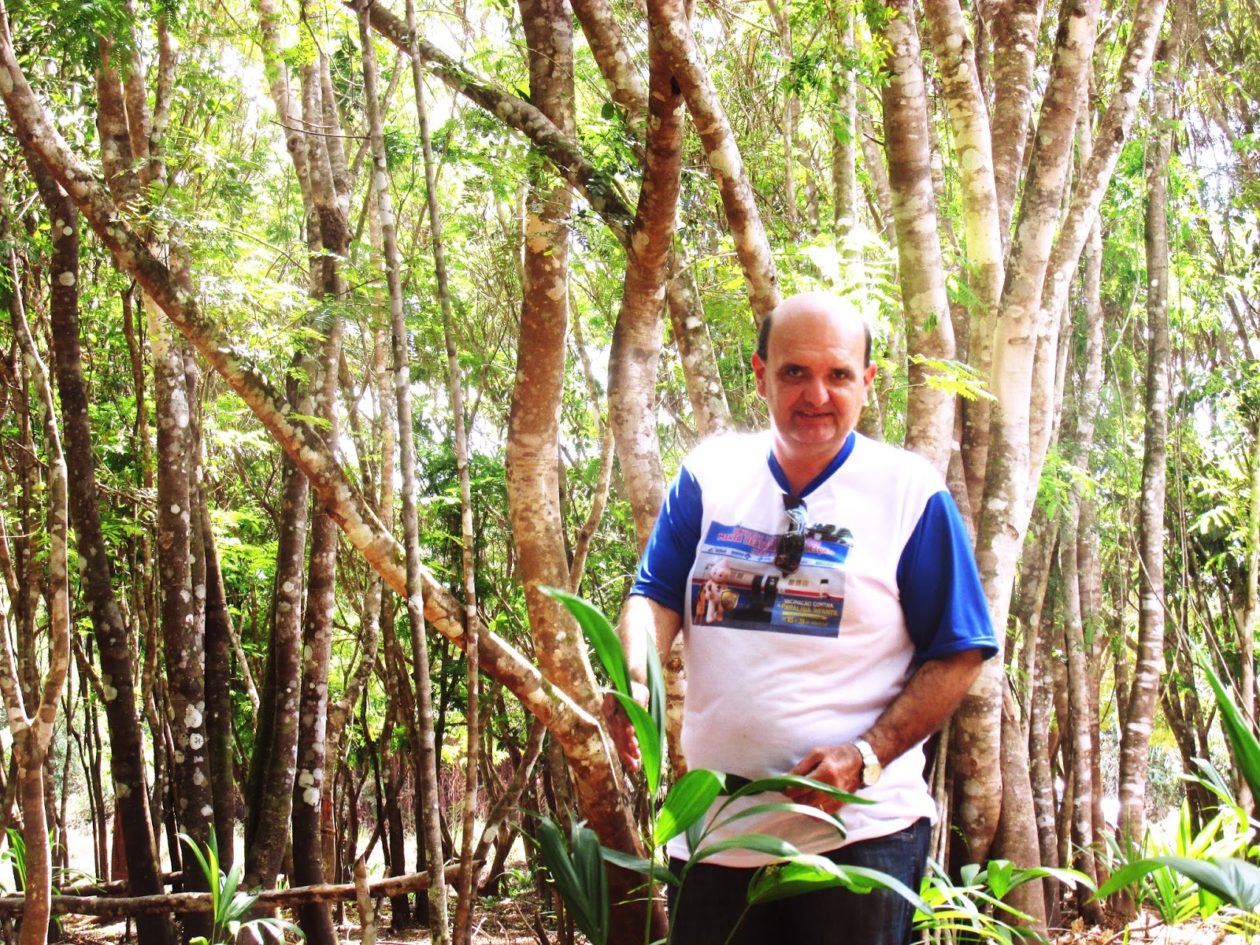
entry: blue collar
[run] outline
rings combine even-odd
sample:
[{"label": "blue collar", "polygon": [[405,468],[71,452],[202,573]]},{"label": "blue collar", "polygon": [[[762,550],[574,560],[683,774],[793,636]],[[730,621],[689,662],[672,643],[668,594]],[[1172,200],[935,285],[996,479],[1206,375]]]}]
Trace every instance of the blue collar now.
[{"label": "blue collar", "polygon": [[[798,498],[805,498],[816,489],[841,467],[852,452],[856,444],[856,438],[855,433],[851,431],[841,448],[827,465],[799,494]],[[772,444],[768,452],[768,462],[771,473],[779,486],[787,494],[793,494],[786,475],[774,454]]]}]

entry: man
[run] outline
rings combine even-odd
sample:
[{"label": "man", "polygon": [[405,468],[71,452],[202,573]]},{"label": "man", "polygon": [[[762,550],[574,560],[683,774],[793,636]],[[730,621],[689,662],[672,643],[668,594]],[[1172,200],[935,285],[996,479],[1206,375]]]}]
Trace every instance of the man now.
[{"label": "man", "polygon": [[[685,634],[687,677],[682,745],[689,765],[753,779],[791,771],[875,801],[843,809],[847,835],[804,814],[760,813],[736,821],[709,838],[754,832],[775,834],[803,852],[824,854],[839,863],[879,868],[918,889],[936,808],[924,781],[922,743],[948,718],[996,646],[967,533],[941,478],[923,459],[853,432],[876,368],[870,361],[870,333],[862,319],[832,294],[810,293],[786,299],[764,323],[752,361],[758,392],[768,404],[769,434],[720,436],[702,443],[686,460],[665,501],[619,627],[634,676],[642,681],[649,640],[664,654],[681,628]],[[738,923],[738,943],[821,942],[896,945],[909,941],[911,909],[895,894],[855,895],[839,889],[815,892],[744,911],[748,881],[756,868],[774,857],[732,848],[693,868],[672,908],[675,945],[722,943]],[[693,620],[706,576],[721,566],[729,604],[719,625]],[[638,747],[625,717],[615,712],[610,722],[623,762],[638,767]],[[841,805],[828,795],[802,789],[788,792],[791,800],[834,813]],[[669,848],[676,872],[689,851],[679,837]],[[763,796],[744,802],[742,810],[768,800]]]}]

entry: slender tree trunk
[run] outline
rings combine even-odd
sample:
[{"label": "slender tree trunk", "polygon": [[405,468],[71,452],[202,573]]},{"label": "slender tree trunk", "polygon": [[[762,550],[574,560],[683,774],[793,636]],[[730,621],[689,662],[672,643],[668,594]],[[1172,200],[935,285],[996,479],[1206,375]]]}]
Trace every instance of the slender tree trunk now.
[{"label": "slender tree trunk", "polygon": [[206,572],[205,589],[206,723],[214,808],[214,831],[218,844],[220,861],[225,872],[230,872],[235,859],[236,785],[233,757],[232,669],[231,656],[232,622],[204,489],[199,489],[196,512],[200,520],[200,552]]},{"label": "slender tree trunk", "polygon": [[585,35],[592,54],[604,78],[610,98],[624,110],[628,127],[637,136],[642,135],[649,104],[648,93],[640,76],[635,69],[633,55],[610,6],[605,0],[574,0],[572,7]]},{"label": "slender tree trunk", "polygon": [[897,239],[902,306],[905,314],[910,386],[907,407],[906,447],[926,457],[943,475],[947,470],[954,427],[953,396],[926,383],[933,370],[921,359],[951,359],[955,353],[936,218],[928,137],[927,106],[913,2],[900,0],[889,7],[895,13],[886,21],[883,38],[892,50],[886,64],[890,78],[883,90],[885,138]]},{"label": "slender tree trunk", "polygon": [[[478,790],[478,751],[480,744],[479,686],[480,678],[477,656],[480,629],[477,604],[475,555],[476,549],[462,374],[453,332],[452,300],[446,263],[442,221],[437,196],[437,179],[418,49],[413,45],[411,60],[414,92],[421,135],[426,179],[426,196],[448,367],[448,388],[454,432],[454,444],[460,495],[461,563],[465,610],[467,670],[465,721],[466,730],[465,791],[461,836],[460,876],[453,937],[457,945],[469,945],[472,939],[473,899],[475,891],[473,853]],[[407,0],[408,29],[416,36],[414,2]],[[619,76],[615,70],[605,72],[614,90]],[[593,8],[599,5],[594,0],[587,0]],[[615,24],[610,15],[603,22]]]},{"label": "slender tree trunk", "polygon": [[[286,457],[282,460],[280,518],[270,624],[270,640],[249,782],[249,813],[245,828],[244,881],[246,888],[274,886],[289,836],[296,765],[301,668],[301,637],[305,550],[308,525],[308,484],[306,476]],[[309,409],[309,401],[293,397],[294,402]],[[290,381],[291,393],[296,394],[296,381]]]},{"label": "slender tree trunk", "polygon": [[643,180],[627,258],[622,301],[614,329],[609,362],[609,421],[614,431],[618,458],[631,506],[640,550],[645,545],[664,497],[664,485],[656,427],[656,388],[663,313],[680,181],[684,110],[682,97],[673,80],[666,57],[655,34],[649,34],[649,51],[651,96]]},{"label": "slender tree trunk", "polygon": [[[69,503],[86,602],[100,656],[102,693],[109,733],[111,774],[118,819],[129,827],[121,834],[129,884],[137,896],[163,893],[148,800],[142,733],[136,706],[130,633],[114,593],[110,559],[102,535],[88,412],[88,400],[82,372],[78,310],[79,243],[77,211],[33,152],[26,150],[27,162],[50,216],[53,247],[50,317],[55,372],[61,407],[70,490]],[[154,915],[137,918],[138,945],[171,945],[173,930],[168,916]],[[144,404],[142,386],[137,392],[137,403]]]},{"label": "slender tree trunk", "polygon": [[670,278],[667,283],[667,304],[674,340],[683,369],[684,380],[697,430],[700,436],[713,435],[731,428],[730,411],[717,365],[694,274],[682,259],[680,251],[676,249],[672,257]]},{"label": "slender tree trunk", "polygon": [[424,609],[417,513],[416,461],[412,422],[408,338],[403,309],[400,260],[390,191],[382,120],[379,109],[376,57],[369,17],[370,2],[359,7],[359,30],[363,61],[364,93],[373,156],[372,183],[378,204],[384,250],[392,326],[393,364],[403,489],[403,521],[406,555],[406,604],[415,652],[415,673],[421,684],[417,692],[421,783],[417,787],[428,800],[422,824],[416,826],[422,832],[431,882],[428,891],[430,925],[434,941],[449,945],[451,938],[443,864],[443,851],[438,806],[437,753],[434,741],[432,694],[429,685],[429,665],[424,623]]},{"label": "slender tree trunk", "polygon": [[[1145,800],[1150,741],[1163,661],[1165,610],[1164,563],[1164,525],[1170,377],[1170,347],[1168,302],[1169,254],[1168,231],[1168,174],[1173,106],[1170,76],[1156,88],[1152,133],[1147,145],[1147,200],[1145,224],[1148,333],[1143,471],[1139,518],[1139,636],[1125,726],[1121,733],[1119,785],[1121,803],[1119,829],[1122,842],[1140,844],[1145,831]],[[1173,39],[1162,48],[1159,61],[1169,69],[1175,68],[1178,24],[1174,24]]]},{"label": "slender tree trunk", "polygon": [[[959,162],[965,234],[967,284],[972,296],[967,334],[967,358],[971,367],[986,378],[991,368],[993,331],[1003,280],[1003,250],[997,188],[988,111],[979,80],[974,51],[957,0],[931,0],[924,5],[929,41],[941,71],[944,96]],[[962,400],[964,474],[970,506],[978,510],[983,494],[990,401],[984,398]]]},{"label": "slender tree trunk", "polygon": [[[856,160],[858,134],[856,72],[846,65],[833,77],[832,94],[831,129],[834,227],[837,238],[843,241],[857,223],[858,195]],[[856,53],[854,22],[856,6],[851,0],[833,0],[829,11],[836,48],[852,55]]]},{"label": "slender tree trunk", "polygon": [[654,33],[680,87],[702,142],[720,194],[737,255],[747,284],[754,317],[757,324],[779,304],[780,296],[773,257],[734,135],[708,71],[702,62],[691,30],[686,0],[647,0],[649,27]]},{"label": "slender tree trunk", "polygon": [[[992,411],[984,496],[977,528],[977,561],[995,627],[1005,627],[1014,575],[1031,508],[1027,493],[1030,461],[1029,424],[1032,373],[1040,290],[1068,171],[1077,112],[1094,42],[1098,8],[1095,0],[1073,0],[1064,4],[1054,63],[1041,114],[1037,148],[1022,201],[1021,221],[1006,270],[1006,280],[995,338],[991,388],[998,399]],[[974,783],[959,806],[959,824],[972,861],[985,861],[997,829],[1001,805],[1000,726],[1004,680],[1003,660],[990,660],[955,716],[961,773]]]},{"label": "slender tree trunk", "polygon": [[[55,408],[48,374],[26,323],[15,251],[8,253],[13,328],[36,391],[43,422],[47,476],[47,607],[49,623],[48,670],[35,700],[25,700],[19,675],[23,649],[29,650],[30,664],[34,666],[34,637],[19,639],[19,658],[15,661],[9,642],[7,603],[0,603],[0,689],[13,739],[13,758],[16,769],[26,851],[23,919],[19,945],[45,945],[51,916],[52,866],[45,801],[44,766],[53,737],[57,706],[69,675],[70,649],[70,605],[68,571],[68,496],[67,469],[55,416]],[[8,544],[3,521],[0,517],[0,544]],[[28,715],[26,705],[34,703],[34,711]]]},{"label": "slender tree trunk", "polygon": [[[783,199],[784,205],[784,218],[790,235],[794,240],[799,232],[796,188],[795,151],[796,130],[799,118],[800,104],[795,92],[789,88],[785,91],[781,125],[784,157],[783,163],[784,183]],[[785,9],[777,0],[765,0],[777,28],[781,64],[784,69],[789,69],[793,61],[793,46],[791,25]]]}]

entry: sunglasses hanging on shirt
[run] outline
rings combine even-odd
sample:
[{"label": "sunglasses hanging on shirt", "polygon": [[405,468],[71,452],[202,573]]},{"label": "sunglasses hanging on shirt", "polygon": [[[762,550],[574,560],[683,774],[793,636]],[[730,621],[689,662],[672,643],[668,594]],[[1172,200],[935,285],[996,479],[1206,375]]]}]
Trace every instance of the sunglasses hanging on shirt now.
[{"label": "sunglasses hanging on shirt", "polygon": [[808,512],[804,499],[784,493],[783,497],[784,509],[788,519],[788,530],[778,537],[773,564],[786,576],[794,573],[800,566],[807,538],[850,546],[854,543],[851,530],[833,525],[816,523],[811,526],[808,522]]}]

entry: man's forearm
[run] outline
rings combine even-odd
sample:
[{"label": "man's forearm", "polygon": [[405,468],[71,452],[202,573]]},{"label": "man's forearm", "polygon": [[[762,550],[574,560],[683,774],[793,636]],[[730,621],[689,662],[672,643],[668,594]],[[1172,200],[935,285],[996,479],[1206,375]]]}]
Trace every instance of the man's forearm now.
[{"label": "man's forearm", "polygon": [[983,661],[981,650],[973,649],[923,663],[910,678],[905,688],[863,736],[883,764],[887,764],[939,729],[956,708],[978,675]]},{"label": "man's forearm", "polygon": [[667,655],[681,627],[682,619],[680,614],[649,598],[633,594],[625,602],[617,628],[627,660],[632,682],[646,683],[648,645],[654,645],[662,660]]}]

